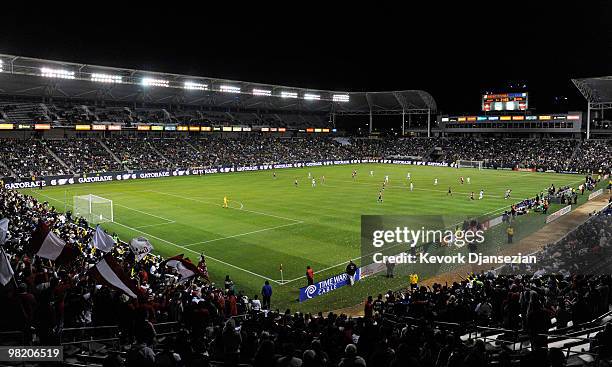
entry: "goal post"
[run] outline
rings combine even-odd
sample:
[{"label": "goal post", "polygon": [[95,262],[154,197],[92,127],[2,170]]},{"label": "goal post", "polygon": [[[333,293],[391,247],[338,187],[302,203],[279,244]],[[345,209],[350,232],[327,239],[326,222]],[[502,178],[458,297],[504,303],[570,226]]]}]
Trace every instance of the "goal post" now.
[{"label": "goal post", "polygon": [[483,161],[471,160],[457,160],[456,163],[456,167],[459,168],[473,168],[482,169],[483,167]]},{"label": "goal post", "polygon": [[73,196],[73,214],[85,218],[90,223],[97,224],[114,221],[113,201],[96,195],[89,194],[87,195]]}]

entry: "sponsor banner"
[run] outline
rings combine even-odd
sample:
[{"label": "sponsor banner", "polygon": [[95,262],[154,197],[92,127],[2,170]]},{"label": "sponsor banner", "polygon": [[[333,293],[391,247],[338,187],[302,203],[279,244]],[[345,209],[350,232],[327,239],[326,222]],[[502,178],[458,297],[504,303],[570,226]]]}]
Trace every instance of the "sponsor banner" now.
[{"label": "sponsor banner", "polygon": [[569,205],[553,213],[546,218],[546,223],[549,223],[570,212],[571,210],[571,205]]},{"label": "sponsor banner", "polygon": [[412,160],[393,160],[371,159],[352,159],[348,160],[334,160],[256,165],[252,166],[225,166],[210,168],[179,168],[172,170],[150,170],[106,172],[82,174],[40,177],[34,180],[28,179],[16,180],[12,178],[6,177],[4,187],[7,189],[15,189],[32,188],[50,186],[60,186],[84,183],[105,182],[138,179],[144,179],[179,176],[210,174],[278,169],[324,166],[357,164],[364,163],[378,163],[391,164],[414,165],[440,166],[447,167],[449,163],[431,162],[424,162]]},{"label": "sponsor banner", "polygon": [[536,172],[536,169],[532,168],[522,168],[517,167],[513,168],[514,171],[527,172]]},{"label": "sponsor banner", "polygon": [[[319,282],[315,282],[315,284],[300,288],[299,293],[299,301],[302,302],[330,292],[336,289],[340,288],[349,284],[349,276],[345,273],[341,273],[343,274],[336,275]],[[361,270],[362,269],[358,268],[355,274],[355,281],[359,281],[360,277]]]},{"label": "sponsor banner", "polygon": [[603,189],[599,189],[589,194],[588,199],[589,200],[591,200],[603,194]]}]

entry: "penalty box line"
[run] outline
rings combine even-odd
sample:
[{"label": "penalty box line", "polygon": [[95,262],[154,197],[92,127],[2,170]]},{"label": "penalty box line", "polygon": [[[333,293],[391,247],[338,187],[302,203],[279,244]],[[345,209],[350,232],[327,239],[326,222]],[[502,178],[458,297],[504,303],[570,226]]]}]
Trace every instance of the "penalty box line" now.
[{"label": "penalty box line", "polygon": [[245,236],[249,235],[277,229],[296,225],[304,223],[300,221],[276,226],[263,228],[261,229],[234,235],[223,237],[202,241],[188,244],[183,246],[188,247],[196,245],[209,243],[233,238]]},{"label": "penalty box line", "polygon": [[[164,239],[143,231],[137,228],[131,227],[121,223],[115,221],[111,223],[113,223],[121,226],[136,232],[138,232],[166,243],[171,245],[177,248],[190,252],[197,255],[200,255],[200,253],[191,249],[174,243]],[[243,268],[237,266],[219,259],[213,257],[208,255],[205,255],[206,258],[236,269],[258,277],[262,279],[271,281],[281,286],[281,283],[276,280],[270,278]],[[63,203],[61,200],[57,199],[41,193],[37,193],[40,195],[56,202]]]},{"label": "penalty box line", "polygon": [[[170,241],[164,239],[143,231],[139,229],[132,227],[126,225],[118,222],[113,222],[113,223],[124,227],[133,231],[141,233],[150,237],[166,243],[175,247],[192,253],[200,256],[200,253],[184,246],[179,245]],[[240,267],[216,258],[209,255],[205,255],[206,259],[210,259],[219,263],[247,273],[258,277],[262,279],[270,281],[280,285],[281,283],[273,279]]]}]

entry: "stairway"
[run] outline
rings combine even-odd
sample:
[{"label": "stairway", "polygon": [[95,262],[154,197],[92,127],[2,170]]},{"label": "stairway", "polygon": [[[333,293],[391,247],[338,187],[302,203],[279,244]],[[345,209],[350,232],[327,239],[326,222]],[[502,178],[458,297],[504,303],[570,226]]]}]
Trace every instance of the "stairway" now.
[{"label": "stairway", "polygon": [[76,173],[58,156],[48,147],[47,147],[45,143],[45,148],[49,154],[59,162],[61,166],[65,168],[67,172]]},{"label": "stairway", "polygon": [[[106,144],[104,144],[102,140],[98,140],[99,144],[107,151],[116,162],[122,165],[123,165],[122,161],[118,158]],[[128,169],[125,167],[124,167],[124,168]]]}]

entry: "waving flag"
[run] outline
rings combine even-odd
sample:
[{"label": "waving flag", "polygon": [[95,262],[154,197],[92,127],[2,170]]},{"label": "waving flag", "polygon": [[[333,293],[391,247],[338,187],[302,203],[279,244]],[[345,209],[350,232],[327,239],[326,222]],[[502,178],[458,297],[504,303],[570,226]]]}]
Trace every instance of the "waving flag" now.
[{"label": "waving flag", "polygon": [[71,246],[66,244],[59,236],[52,231],[51,231],[47,223],[42,223],[33,233],[30,242],[29,252],[43,258],[55,261],[55,263],[59,265],[68,263],[74,260],[78,254],[78,250]]},{"label": "waving flag", "polygon": [[100,225],[97,225],[95,233],[92,239],[92,246],[97,249],[103,252],[110,252],[116,243],[113,238],[104,231]]},{"label": "waving flag", "polygon": [[184,281],[188,280],[197,276],[201,276],[207,279],[207,278],[200,269],[187,258],[184,258],[182,254],[172,257],[161,263],[161,266],[166,266],[175,269],[180,275],[179,281]]},{"label": "waving flag", "polygon": [[123,292],[133,298],[137,298],[137,293],[139,293],[136,283],[126,275],[114,258],[110,254],[106,254],[94,267],[89,270],[89,273],[100,283],[116,289]]},{"label": "waving flag", "polygon": [[10,264],[9,259],[1,246],[0,249],[0,284],[5,286],[9,283],[13,276],[14,272]]},{"label": "waving flag", "polygon": [[9,220],[5,218],[5,219],[0,220],[0,246],[4,244],[6,240],[6,238],[8,231],[8,226]]},{"label": "waving flag", "polygon": [[147,239],[143,237],[138,237],[131,240],[129,244],[129,248],[134,254],[136,261],[138,262],[144,258],[148,254],[153,251],[153,247]]}]

